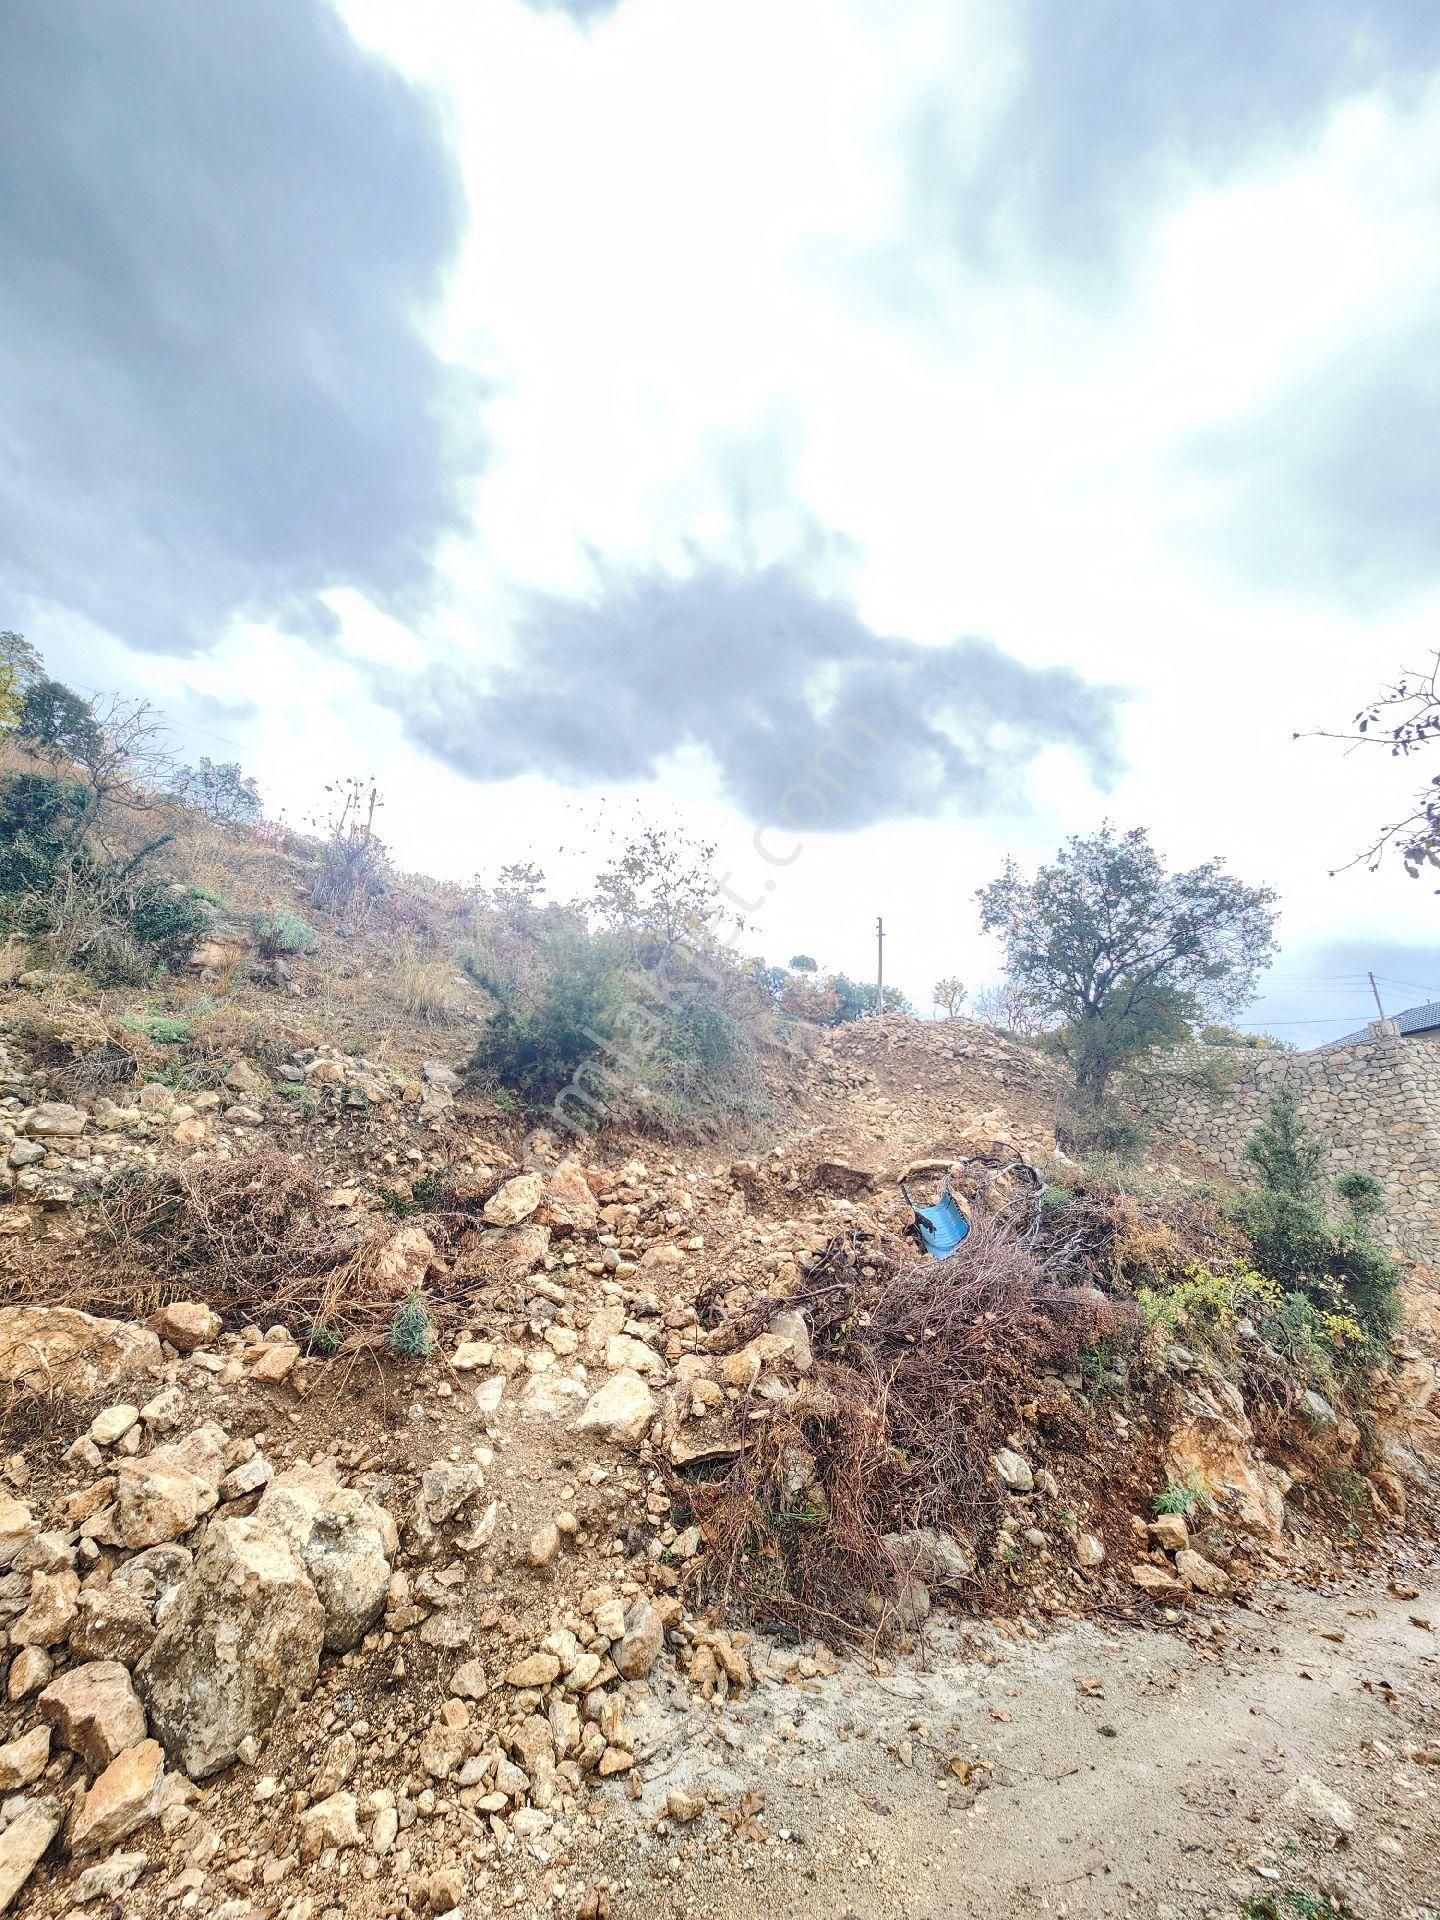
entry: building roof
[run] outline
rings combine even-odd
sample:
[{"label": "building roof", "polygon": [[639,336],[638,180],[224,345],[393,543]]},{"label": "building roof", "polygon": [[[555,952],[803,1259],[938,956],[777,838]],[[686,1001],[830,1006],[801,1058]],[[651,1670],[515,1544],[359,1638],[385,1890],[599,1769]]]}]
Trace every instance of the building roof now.
[{"label": "building roof", "polygon": [[[1440,1028],[1440,1001],[1432,1001],[1411,1008],[1389,1017],[1395,1021],[1402,1035],[1428,1032]],[[1364,1028],[1323,1044],[1317,1051],[1327,1051],[1365,1039],[1368,1028]]]}]

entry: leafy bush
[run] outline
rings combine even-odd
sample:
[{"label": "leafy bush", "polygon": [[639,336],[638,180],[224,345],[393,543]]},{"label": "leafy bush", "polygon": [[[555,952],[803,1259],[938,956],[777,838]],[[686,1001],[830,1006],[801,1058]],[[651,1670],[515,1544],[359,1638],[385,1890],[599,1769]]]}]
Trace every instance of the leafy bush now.
[{"label": "leafy bush", "polygon": [[0,896],[10,897],[46,892],[55,882],[62,863],[75,848],[88,806],[88,791],[82,784],[41,775],[21,773],[0,776]]},{"label": "leafy bush", "polygon": [[492,1078],[517,1093],[528,1107],[539,1110],[559,1096],[585,1067],[611,1081],[616,1077],[604,1064],[605,1048],[624,1030],[636,998],[623,943],[614,936],[565,931],[546,943],[546,970],[537,990],[526,994],[514,976],[479,955],[466,956],[472,975],[501,1003],[468,1066],[473,1078]]},{"label": "leafy bush", "polygon": [[252,924],[252,933],[258,953],[264,960],[271,961],[284,956],[313,951],[318,944],[318,935],[300,915],[287,910],[267,911],[255,914]]},{"label": "leafy bush", "polygon": [[1341,1175],[1334,1190],[1347,1204],[1349,1217],[1337,1225],[1329,1215],[1323,1168],[1326,1144],[1303,1122],[1292,1090],[1282,1087],[1273,1095],[1263,1121],[1246,1143],[1246,1155],[1259,1174],[1259,1184],[1246,1189],[1235,1202],[1233,1217],[1252,1245],[1256,1267],[1291,1293],[1301,1294],[1322,1312],[1346,1310],[1372,1335],[1387,1335],[1398,1321],[1400,1265],[1373,1234],[1382,1199],[1378,1182],[1364,1172]]},{"label": "leafy bush", "polygon": [[1184,1481],[1170,1481],[1153,1502],[1156,1515],[1177,1514],[1188,1518],[1208,1496],[1203,1482],[1198,1475],[1192,1472]]},{"label": "leafy bush", "polygon": [[211,916],[207,904],[193,896],[188,890],[169,886],[159,882],[144,882],[135,888],[128,916],[130,929],[135,939],[166,964],[183,963],[210,928]]}]

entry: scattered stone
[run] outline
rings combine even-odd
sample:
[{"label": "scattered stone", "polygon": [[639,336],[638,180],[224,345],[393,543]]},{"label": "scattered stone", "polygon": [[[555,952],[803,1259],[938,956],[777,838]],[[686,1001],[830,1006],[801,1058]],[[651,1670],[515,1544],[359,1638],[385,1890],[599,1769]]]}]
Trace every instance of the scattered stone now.
[{"label": "scattered stone", "polygon": [[95,1317],[70,1308],[14,1306],[0,1309],[0,1383],[22,1385],[41,1392],[58,1388],[74,1395],[88,1395],[160,1364],[160,1345],[154,1333],[129,1323]]},{"label": "scattered stone", "polygon": [[526,1548],[526,1560],[535,1569],[547,1569],[557,1557],[560,1546],[560,1533],[554,1521],[544,1523],[531,1537]]},{"label": "scattered stone", "polygon": [[421,1475],[419,1502],[422,1513],[433,1525],[440,1525],[452,1519],[484,1489],[484,1473],[482,1468],[472,1463],[437,1463]]},{"label": "scattered stone", "polygon": [[116,1530],[125,1545],[135,1550],[178,1540],[196,1526],[200,1518],[217,1505],[218,1489],[189,1467],[157,1453],[118,1463],[116,1487]]},{"label": "scattered stone", "polygon": [[648,1384],[635,1373],[623,1372],[614,1375],[590,1397],[577,1424],[580,1431],[595,1431],[616,1445],[634,1446],[643,1438],[655,1416],[656,1402]]},{"label": "scattered stone", "polygon": [[687,1825],[693,1822],[704,1810],[706,1803],[704,1799],[690,1794],[678,1787],[670,1790],[666,1800],[665,1813],[678,1824]]},{"label": "scattered stone", "polygon": [[389,1513],[354,1490],[343,1488],[328,1473],[304,1465],[290,1468],[270,1481],[255,1517],[280,1531],[295,1549],[319,1596],[325,1619],[325,1648],[344,1652],[356,1646],[384,1612],[397,1540],[395,1525]]},{"label": "scattered stone", "polygon": [[509,1227],[518,1225],[536,1211],[544,1191],[544,1177],[538,1173],[526,1173],[506,1181],[485,1204],[483,1211],[485,1220],[492,1226]]},{"label": "scattered stone", "polygon": [[612,1647],[610,1656],[618,1673],[625,1679],[643,1679],[653,1668],[663,1646],[664,1630],[660,1616],[647,1597],[641,1596],[634,1603],[625,1619],[623,1636]]},{"label": "scattered stone", "polygon": [[537,1652],[511,1666],[504,1676],[506,1684],[517,1689],[544,1687],[553,1682],[559,1675],[561,1667],[559,1659],[551,1653]]},{"label": "scattered stone", "polygon": [[19,1552],[37,1533],[38,1527],[28,1506],[6,1493],[0,1492],[0,1571],[10,1566]]},{"label": "scattered stone", "polygon": [[92,1421],[89,1431],[89,1437],[97,1446],[105,1447],[113,1446],[135,1425],[140,1416],[138,1407],[124,1403],[120,1403],[102,1410]]},{"label": "scattered stone", "polygon": [[155,1815],[166,1759],[160,1743],[150,1738],[121,1754],[99,1775],[71,1820],[67,1843],[73,1856],[104,1851],[115,1846]]},{"label": "scattered stone", "polygon": [[91,1865],[82,1872],[67,1891],[69,1901],[74,1906],[84,1906],[101,1899],[113,1899],[131,1889],[149,1864],[149,1856],[142,1852],[113,1854],[108,1860]]},{"label": "scattered stone", "polygon": [[1219,1597],[1229,1593],[1233,1583],[1224,1571],[1193,1549],[1185,1548],[1176,1555],[1176,1571],[1179,1578],[1192,1588],[1205,1594]]},{"label": "scattered stone", "polygon": [[0,1833],[0,1912],[7,1912],[59,1830],[63,1816],[62,1804],[54,1798],[46,1797],[26,1802]]},{"label": "scattered stone", "polygon": [[18,1646],[50,1647],[62,1644],[67,1639],[76,1619],[80,1583],[78,1575],[68,1568],[54,1573],[36,1572],[32,1575],[28,1607],[13,1623],[10,1630],[11,1641]]},{"label": "scattered stone", "polygon": [[1030,1465],[1019,1453],[1009,1448],[1001,1448],[992,1457],[992,1466],[1002,1484],[1013,1492],[1028,1492],[1034,1489],[1034,1477]]},{"label": "scattered stone", "polygon": [[314,1861],[328,1848],[344,1849],[360,1845],[362,1840],[357,1821],[357,1803],[354,1794],[346,1791],[336,1793],[301,1812],[298,1821],[300,1859],[305,1862]]},{"label": "scattered stone", "polygon": [[450,1678],[450,1690],[453,1695],[469,1700],[482,1700],[490,1690],[482,1663],[476,1658],[463,1663]]},{"label": "scattered stone", "polygon": [[1177,1553],[1189,1547],[1188,1525],[1184,1516],[1178,1513],[1163,1513],[1147,1524],[1150,1537],[1161,1550],[1172,1553]]},{"label": "scattered stone", "polygon": [[53,1728],[58,1745],[79,1755],[92,1772],[100,1772],[122,1753],[146,1739],[146,1716],[126,1668],[113,1661],[94,1661],[65,1671],[42,1692],[36,1705],[41,1716]]},{"label": "scattered stone", "polygon": [[1317,1830],[1328,1835],[1339,1844],[1343,1844],[1355,1833],[1356,1817],[1353,1806],[1326,1783],[1313,1774],[1305,1773],[1300,1775],[1283,1797],[1282,1805],[1301,1815]]},{"label": "scattered stone", "polygon": [[1184,1583],[1168,1570],[1147,1561],[1131,1566],[1131,1577],[1133,1584],[1157,1597],[1183,1599],[1189,1591]]},{"label": "scattered stone", "polygon": [[150,1317],[146,1325],[160,1338],[179,1352],[190,1353],[213,1342],[220,1330],[220,1318],[209,1305],[201,1302],[177,1301],[163,1307]]},{"label": "scattered stone", "polygon": [[7,1678],[7,1699],[13,1703],[40,1689],[47,1684],[53,1672],[53,1663],[46,1650],[37,1646],[24,1646],[12,1659]]},{"label": "scattered stone", "polygon": [[0,1747],[0,1793],[9,1794],[34,1782],[44,1770],[50,1755],[50,1728],[41,1724]]},{"label": "scattered stone", "polygon": [[1106,1550],[1103,1542],[1096,1534],[1089,1532],[1081,1532],[1075,1538],[1075,1558],[1078,1565],[1083,1568],[1094,1568],[1102,1564],[1105,1558]]}]

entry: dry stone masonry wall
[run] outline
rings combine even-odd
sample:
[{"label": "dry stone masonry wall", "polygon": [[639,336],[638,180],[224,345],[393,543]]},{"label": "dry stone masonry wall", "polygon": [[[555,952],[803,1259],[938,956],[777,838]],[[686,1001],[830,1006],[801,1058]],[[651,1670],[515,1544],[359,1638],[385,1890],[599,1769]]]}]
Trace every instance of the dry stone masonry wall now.
[{"label": "dry stone masonry wall", "polygon": [[[1226,1174],[1240,1179],[1247,1171],[1242,1149],[1278,1086],[1287,1085],[1294,1091],[1304,1120],[1330,1142],[1328,1169],[1332,1177],[1352,1167],[1372,1172],[1386,1188],[1385,1239],[1406,1257],[1440,1261],[1440,1045],[1427,1038],[1403,1038],[1395,1022],[1376,1020],[1363,1037],[1344,1046],[1313,1053],[1252,1052],[1221,1048],[1193,1048],[1173,1055],[1147,1092],[1147,1114],[1158,1148],[1168,1140],[1186,1144]],[[1231,1083],[1218,1095],[1196,1084],[1196,1066],[1216,1064]]]}]

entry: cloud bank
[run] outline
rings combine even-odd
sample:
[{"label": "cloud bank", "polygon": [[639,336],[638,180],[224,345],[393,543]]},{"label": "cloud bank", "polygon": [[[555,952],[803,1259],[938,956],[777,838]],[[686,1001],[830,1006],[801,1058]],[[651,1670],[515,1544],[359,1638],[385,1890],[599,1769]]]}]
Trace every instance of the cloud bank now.
[{"label": "cloud bank", "polygon": [[70,0],[6,9],[5,68],[10,109],[0,119],[0,447],[0,623],[50,604],[87,616],[135,647],[180,653],[203,649],[234,615],[274,618],[313,636],[334,628],[319,592],[347,584],[394,608],[414,603],[429,584],[436,540],[461,524],[460,486],[478,448],[458,431],[476,403],[428,346],[420,327],[464,228],[464,200],[430,99],[354,42],[326,0],[246,0],[242,6],[195,6],[191,0]]},{"label": "cloud bank", "polygon": [[413,740],[453,769],[484,783],[532,774],[573,786],[651,781],[665,756],[690,746],[710,754],[727,796],[752,819],[803,828],[854,829],[891,819],[994,812],[1020,804],[1033,760],[1046,747],[1068,747],[1100,782],[1116,770],[1116,690],[1091,683],[1069,668],[1032,669],[981,638],[932,647],[874,633],[846,604],[824,597],[787,565],[742,571],[706,562],[684,578],[652,570],[610,577],[591,601],[535,596],[517,628],[514,658],[481,681],[447,664],[402,680],[378,679],[377,695],[400,713]]}]

